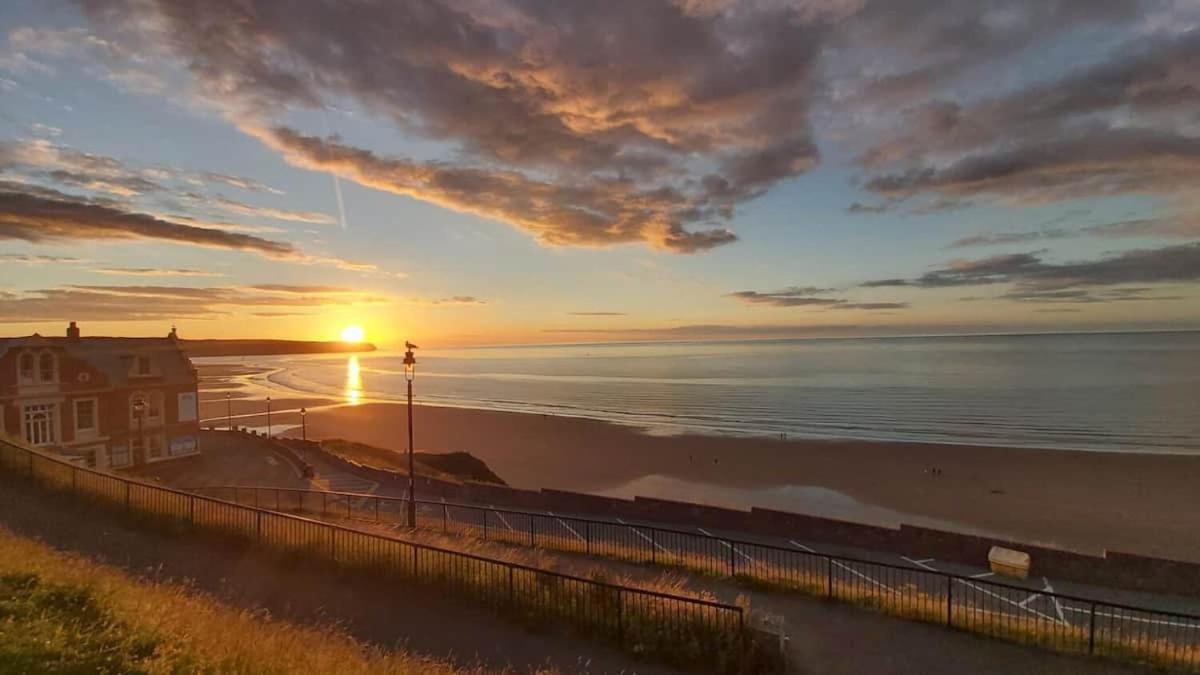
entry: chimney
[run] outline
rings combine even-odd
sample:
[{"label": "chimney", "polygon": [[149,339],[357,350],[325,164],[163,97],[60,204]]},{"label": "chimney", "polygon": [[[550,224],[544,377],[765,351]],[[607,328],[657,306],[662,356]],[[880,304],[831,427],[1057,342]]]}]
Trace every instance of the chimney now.
[{"label": "chimney", "polygon": [[67,330],[66,333],[67,338],[73,340],[78,340],[80,337],[80,331],[75,321],[71,321]]}]

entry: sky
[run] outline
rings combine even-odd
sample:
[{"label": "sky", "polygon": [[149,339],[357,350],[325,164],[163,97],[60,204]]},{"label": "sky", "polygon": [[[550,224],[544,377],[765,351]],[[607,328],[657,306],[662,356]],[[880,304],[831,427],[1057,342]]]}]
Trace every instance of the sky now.
[{"label": "sky", "polygon": [[351,324],[384,348],[412,340],[425,346],[639,340],[1200,328],[1200,20],[1197,0],[546,0],[437,0],[279,3],[267,0],[9,0],[0,6],[0,335],[61,334],[71,319],[92,335],[162,335],[174,324],[182,337],[336,339]]}]

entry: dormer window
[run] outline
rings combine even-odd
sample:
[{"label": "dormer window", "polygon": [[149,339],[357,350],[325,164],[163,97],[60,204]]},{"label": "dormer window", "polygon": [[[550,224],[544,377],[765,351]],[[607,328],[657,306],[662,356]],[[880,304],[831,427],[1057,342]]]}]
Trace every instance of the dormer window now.
[{"label": "dormer window", "polygon": [[58,373],[57,368],[58,364],[55,355],[49,351],[43,350],[41,351],[26,351],[19,356],[18,363],[18,383],[23,384],[48,384],[56,382]]},{"label": "dormer window", "polygon": [[56,365],[54,357],[51,353],[44,352],[40,355],[39,362],[39,380],[44,383],[54,382],[56,379]]},{"label": "dormer window", "polygon": [[35,382],[35,357],[32,353],[26,352],[20,355],[19,362],[19,380],[22,382]]},{"label": "dormer window", "polygon": [[151,374],[151,363],[149,357],[139,356],[137,359],[137,374],[143,376],[147,376]]}]

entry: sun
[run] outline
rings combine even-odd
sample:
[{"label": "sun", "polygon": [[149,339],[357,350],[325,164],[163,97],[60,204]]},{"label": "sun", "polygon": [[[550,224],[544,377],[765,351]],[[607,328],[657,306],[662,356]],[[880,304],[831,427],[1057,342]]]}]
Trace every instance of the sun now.
[{"label": "sun", "polygon": [[341,332],[341,341],[349,343],[357,343],[362,342],[365,338],[365,330],[360,326],[352,325],[344,328]]}]

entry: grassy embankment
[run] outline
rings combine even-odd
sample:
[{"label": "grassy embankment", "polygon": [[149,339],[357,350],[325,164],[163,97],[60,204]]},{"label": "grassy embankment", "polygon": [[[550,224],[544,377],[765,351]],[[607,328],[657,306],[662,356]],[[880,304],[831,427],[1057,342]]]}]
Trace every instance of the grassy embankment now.
[{"label": "grassy embankment", "polygon": [[[436,453],[414,452],[414,467],[417,474],[449,481],[461,481],[465,480],[502,485],[507,484],[481,460],[466,452]],[[325,439],[320,442],[322,449],[342,458],[365,466],[398,473],[407,476],[408,471],[406,455],[392,450],[341,439]]]},{"label": "grassy embankment", "polygon": [[175,672],[276,673],[467,673],[446,663],[365,645],[332,628],[319,629],[299,626],[223,604],[181,584],[139,581],[118,569],[80,556],[63,553],[0,528],[0,672],[157,673]]}]

